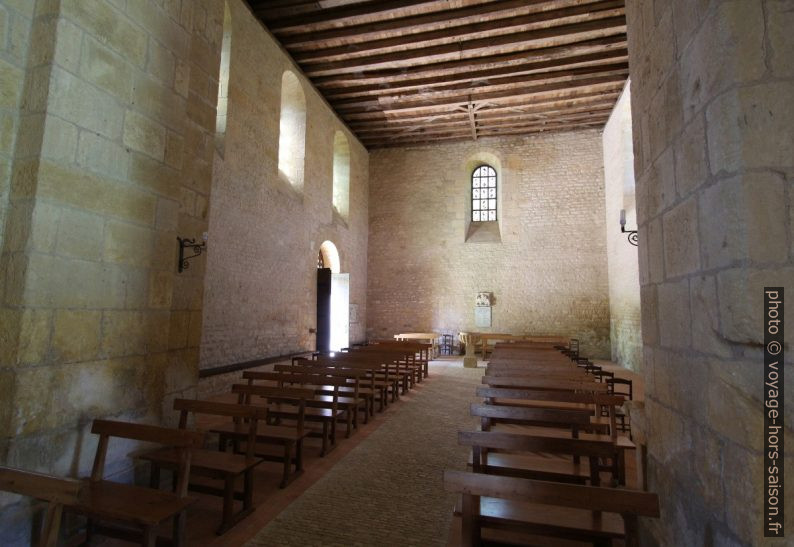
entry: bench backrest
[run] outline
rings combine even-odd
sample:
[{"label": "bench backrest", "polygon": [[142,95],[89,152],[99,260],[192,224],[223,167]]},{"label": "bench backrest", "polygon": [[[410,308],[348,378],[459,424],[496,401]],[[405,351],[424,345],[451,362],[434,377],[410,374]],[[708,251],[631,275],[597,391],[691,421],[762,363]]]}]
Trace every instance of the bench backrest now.
[{"label": "bench backrest", "polygon": [[63,506],[76,505],[80,498],[83,482],[78,480],[62,478],[8,467],[0,466],[0,491],[10,492],[46,501],[49,503],[43,519],[39,543],[39,547],[56,547]]},{"label": "bench backrest", "polygon": [[258,420],[265,420],[267,416],[267,408],[250,405],[183,399],[174,399],[174,410],[180,411],[179,429],[187,429],[189,413],[231,417],[237,423],[244,421],[249,424],[249,436],[246,445],[248,458],[254,457],[254,446]]},{"label": "bench backrest", "polygon": [[483,430],[488,430],[493,420],[498,420],[516,422],[541,423],[554,424],[558,426],[578,428],[580,426],[590,425],[591,412],[587,409],[553,409],[513,406],[493,405],[472,403],[470,409],[472,416],[481,417]]},{"label": "bench backrest", "polygon": [[91,432],[100,436],[92,469],[91,480],[95,482],[103,480],[105,461],[110,437],[115,437],[153,443],[173,447],[178,451],[180,463],[177,473],[177,483],[176,492],[181,498],[187,495],[188,478],[190,469],[191,449],[203,446],[204,434],[200,432],[168,428],[150,425],[98,419],[93,422]]},{"label": "bench backrest", "polygon": [[484,375],[482,378],[482,383],[493,387],[515,387],[531,389],[539,389],[603,393],[607,393],[607,386],[606,384],[588,380],[582,381],[559,379],[553,378],[549,379],[530,377],[532,376],[496,376]]},{"label": "bench backrest", "polygon": [[479,520],[480,496],[516,500],[539,504],[588,510],[594,512],[593,519],[597,521],[600,511],[620,514],[624,520],[625,540],[626,547],[638,547],[638,516],[659,518],[660,514],[658,496],[654,493],[616,488],[605,488],[597,486],[587,486],[469,472],[446,470],[444,474],[444,487],[447,492],[463,493],[463,512],[462,516],[464,535],[461,539],[464,546],[477,545],[481,543],[481,521]]},{"label": "bench backrest", "polygon": [[234,384],[231,389],[233,393],[238,394],[238,403],[247,405],[251,403],[252,396],[256,396],[264,398],[268,401],[272,399],[279,400],[289,399],[295,402],[297,413],[297,429],[299,433],[303,434],[305,415],[306,401],[314,399],[315,393],[313,389],[267,386],[248,384]]}]

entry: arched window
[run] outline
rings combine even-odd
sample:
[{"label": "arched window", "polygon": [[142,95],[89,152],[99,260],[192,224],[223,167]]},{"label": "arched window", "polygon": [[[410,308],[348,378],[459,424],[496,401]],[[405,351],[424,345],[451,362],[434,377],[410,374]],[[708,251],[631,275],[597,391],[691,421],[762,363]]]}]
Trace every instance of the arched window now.
[{"label": "arched window", "polygon": [[231,39],[231,17],[228,2],[225,2],[221,59],[219,78],[215,140],[217,150],[223,157],[227,120],[228,99],[229,85],[230,61]]},{"label": "arched window", "polygon": [[497,177],[495,169],[487,164],[479,165],[473,172],[471,184],[472,200],[472,222],[497,221]]},{"label": "arched window", "polygon": [[295,74],[289,71],[285,71],[282,78],[282,83],[278,167],[280,171],[294,187],[302,188],[304,176],[305,140],[306,126],[306,99],[300,82]]},{"label": "arched window", "polygon": [[333,153],[333,206],[344,219],[348,219],[349,201],[350,163],[350,152],[349,143],[347,138],[342,131],[336,131],[334,136]]}]

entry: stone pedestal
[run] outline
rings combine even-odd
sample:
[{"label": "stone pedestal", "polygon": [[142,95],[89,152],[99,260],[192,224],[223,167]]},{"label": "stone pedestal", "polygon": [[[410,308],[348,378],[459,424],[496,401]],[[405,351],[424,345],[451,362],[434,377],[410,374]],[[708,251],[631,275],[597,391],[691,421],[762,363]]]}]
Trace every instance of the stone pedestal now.
[{"label": "stone pedestal", "polygon": [[475,355],[475,345],[478,339],[474,334],[461,332],[459,336],[460,341],[465,345],[465,356],[463,362],[464,367],[469,368],[476,368],[478,361]]}]

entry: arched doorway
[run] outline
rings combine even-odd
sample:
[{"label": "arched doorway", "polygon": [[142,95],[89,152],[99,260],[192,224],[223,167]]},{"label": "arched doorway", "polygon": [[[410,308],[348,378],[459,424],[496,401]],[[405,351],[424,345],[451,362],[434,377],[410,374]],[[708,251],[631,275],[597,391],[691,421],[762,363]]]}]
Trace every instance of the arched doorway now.
[{"label": "arched doorway", "polygon": [[349,273],[341,273],[341,264],[338,251],[334,243],[326,240],[320,247],[317,259],[317,327],[316,350],[320,352],[338,351],[349,344]]}]

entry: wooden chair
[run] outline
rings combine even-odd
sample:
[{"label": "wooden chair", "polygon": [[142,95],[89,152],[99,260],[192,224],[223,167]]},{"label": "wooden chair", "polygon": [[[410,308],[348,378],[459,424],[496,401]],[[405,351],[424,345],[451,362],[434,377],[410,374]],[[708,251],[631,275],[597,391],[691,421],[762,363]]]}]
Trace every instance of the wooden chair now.
[{"label": "wooden chair", "polygon": [[[303,471],[302,460],[303,440],[309,435],[309,431],[304,427],[305,419],[306,401],[314,398],[314,391],[309,389],[274,387],[268,386],[234,384],[231,391],[238,395],[238,404],[250,405],[252,397],[257,396],[268,400],[272,398],[292,400],[295,406],[293,413],[294,425],[290,426],[267,424],[257,420],[255,443],[283,446],[283,456],[256,453],[255,456],[268,461],[278,461],[283,463],[283,472],[280,487],[284,488],[298,475]],[[244,442],[250,445],[250,424],[233,422],[222,425],[213,426],[210,431],[219,435],[219,447],[222,452],[231,442],[234,452],[240,453],[240,444]],[[263,409],[270,415],[266,405]],[[291,470],[294,463],[294,471]]]},{"label": "wooden chair", "polygon": [[509,536],[512,540],[511,544],[536,544],[527,540],[521,541],[516,535],[531,534],[593,542],[599,545],[615,539],[624,539],[626,547],[638,547],[638,516],[659,518],[659,503],[657,494],[631,490],[578,485],[448,470],[443,473],[446,492],[462,493],[462,546],[480,546],[485,542],[503,542]]},{"label": "wooden chair", "polygon": [[[94,533],[138,542],[147,547],[154,547],[157,541],[156,530],[161,523],[173,518],[173,531],[172,544],[179,546],[184,545],[186,508],[196,500],[187,496],[188,480],[193,449],[203,445],[204,433],[147,425],[104,420],[94,420],[91,432],[100,436],[91,476],[84,486],[84,494],[76,504],[65,507],[69,511],[88,516],[87,541],[91,540]],[[154,443],[175,448],[177,453],[178,463],[175,493],[108,481],[103,478],[109,441],[111,437]],[[110,523],[123,523],[131,525],[134,529],[116,527]]]},{"label": "wooden chair", "polygon": [[8,467],[0,466],[0,490],[34,498],[48,502],[44,516],[37,545],[41,547],[56,547],[61,519],[64,506],[76,505],[79,501],[84,481],[56,477]]},{"label": "wooden chair", "polygon": [[[193,449],[191,474],[222,481],[224,487],[218,488],[202,484],[189,484],[190,490],[223,497],[223,511],[222,522],[216,532],[220,536],[253,511],[253,468],[264,460],[254,456],[257,427],[260,420],[264,421],[267,416],[267,409],[255,406],[182,399],[175,399],[173,409],[180,412],[179,429],[187,429],[189,414],[200,414],[233,418],[235,424],[247,424],[248,431],[245,454],[235,454],[217,450],[203,449]],[[161,467],[177,473],[179,464],[178,452],[171,448],[164,448],[138,455],[139,458],[150,462],[152,466],[150,485],[154,488],[159,487]],[[241,476],[243,480],[243,490],[239,493],[235,491],[235,484]],[[234,499],[242,499],[242,508],[236,514],[234,510]]]}]

